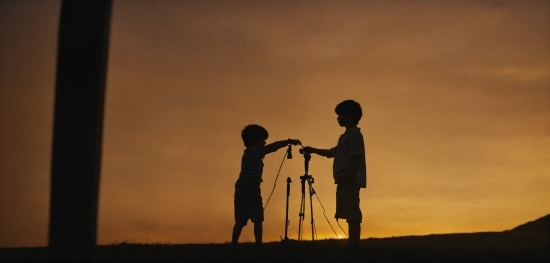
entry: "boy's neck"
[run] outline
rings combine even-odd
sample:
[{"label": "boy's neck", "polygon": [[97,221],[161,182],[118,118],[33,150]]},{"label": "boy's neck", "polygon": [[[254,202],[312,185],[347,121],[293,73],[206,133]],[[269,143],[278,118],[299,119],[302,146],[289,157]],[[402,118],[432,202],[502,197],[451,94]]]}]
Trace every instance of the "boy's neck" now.
[{"label": "boy's neck", "polygon": [[349,124],[351,125],[347,125],[345,126],[346,130],[351,130],[349,129],[357,128],[357,125],[353,124]]}]

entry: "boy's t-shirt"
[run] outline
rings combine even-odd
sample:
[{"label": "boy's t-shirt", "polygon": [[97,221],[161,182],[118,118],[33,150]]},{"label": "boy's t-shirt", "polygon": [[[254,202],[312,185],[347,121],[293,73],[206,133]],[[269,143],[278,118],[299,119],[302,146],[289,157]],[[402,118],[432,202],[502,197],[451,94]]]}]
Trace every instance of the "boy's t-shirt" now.
[{"label": "boy's t-shirt", "polygon": [[235,186],[236,187],[243,184],[256,184],[259,186],[262,181],[263,165],[264,167],[263,159],[265,155],[265,146],[252,146],[245,149],[242,158],[241,165],[241,169],[238,180],[236,181]]},{"label": "boy's t-shirt", "polygon": [[345,131],[339,138],[337,146],[331,149],[334,154],[333,173],[335,184],[338,184],[350,176],[351,176],[351,158],[358,156],[362,156],[363,160],[360,165],[357,174],[352,178],[352,182],[366,189],[366,170],[365,151],[364,140],[359,128],[355,127]]}]

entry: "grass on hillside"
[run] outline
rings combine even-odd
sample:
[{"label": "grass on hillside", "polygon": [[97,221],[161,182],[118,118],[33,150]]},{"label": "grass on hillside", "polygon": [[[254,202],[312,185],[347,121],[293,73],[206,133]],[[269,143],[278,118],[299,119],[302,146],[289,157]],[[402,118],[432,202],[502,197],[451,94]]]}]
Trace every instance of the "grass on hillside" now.
[{"label": "grass on hillside", "polygon": [[[354,249],[346,247],[344,240],[292,241],[265,243],[261,249],[257,248],[251,243],[245,243],[234,246],[230,244],[137,244],[124,242],[117,244],[96,247],[95,261],[125,262],[196,261],[251,262],[255,261],[272,262],[310,262],[329,261],[352,262],[412,262],[416,261],[429,262],[527,262],[549,262],[550,235],[545,233],[490,232],[488,233],[454,234],[384,238],[372,238],[361,240],[360,246]],[[0,250],[0,261],[4,262],[15,261],[47,261],[47,248],[5,248]]]}]

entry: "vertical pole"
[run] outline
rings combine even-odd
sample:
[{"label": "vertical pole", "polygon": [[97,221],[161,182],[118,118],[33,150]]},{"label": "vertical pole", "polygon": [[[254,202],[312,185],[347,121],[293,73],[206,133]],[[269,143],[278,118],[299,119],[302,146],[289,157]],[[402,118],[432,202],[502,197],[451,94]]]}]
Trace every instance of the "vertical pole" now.
[{"label": "vertical pole", "polygon": [[287,190],[286,205],[286,209],[285,226],[285,236],[284,240],[286,241],[290,240],[288,238],[288,228],[289,224],[288,215],[289,202],[290,190],[290,183],[292,182],[290,177],[288,177],[286,181],[287,183]]},{"label": "vertical pole", "polygon": [[111,7],[111,0],[66,0],[62,2],[59,35],[54,117],[51,175],[50,219],[48,244],[50,261],[92,261],[96,242],[99,182],[105,87]]}]

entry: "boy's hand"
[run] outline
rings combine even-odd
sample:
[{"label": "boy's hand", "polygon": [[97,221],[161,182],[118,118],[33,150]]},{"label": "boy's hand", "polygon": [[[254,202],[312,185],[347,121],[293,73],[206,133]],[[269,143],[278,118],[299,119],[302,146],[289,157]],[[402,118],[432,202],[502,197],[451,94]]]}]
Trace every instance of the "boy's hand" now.
[{"label": "boy's hand", "polygon": [[303,147],[303,151],[311,154],[311,153],[330,158],[334,157],[334,156],[333,152],[329,149],[318,149],[313,147],[307,146],[305,147]]},{"label": "boy's hand", "polygon": [[288,144],[297,145],[301,145],[301,141],[297,139],[288,139]]}]

